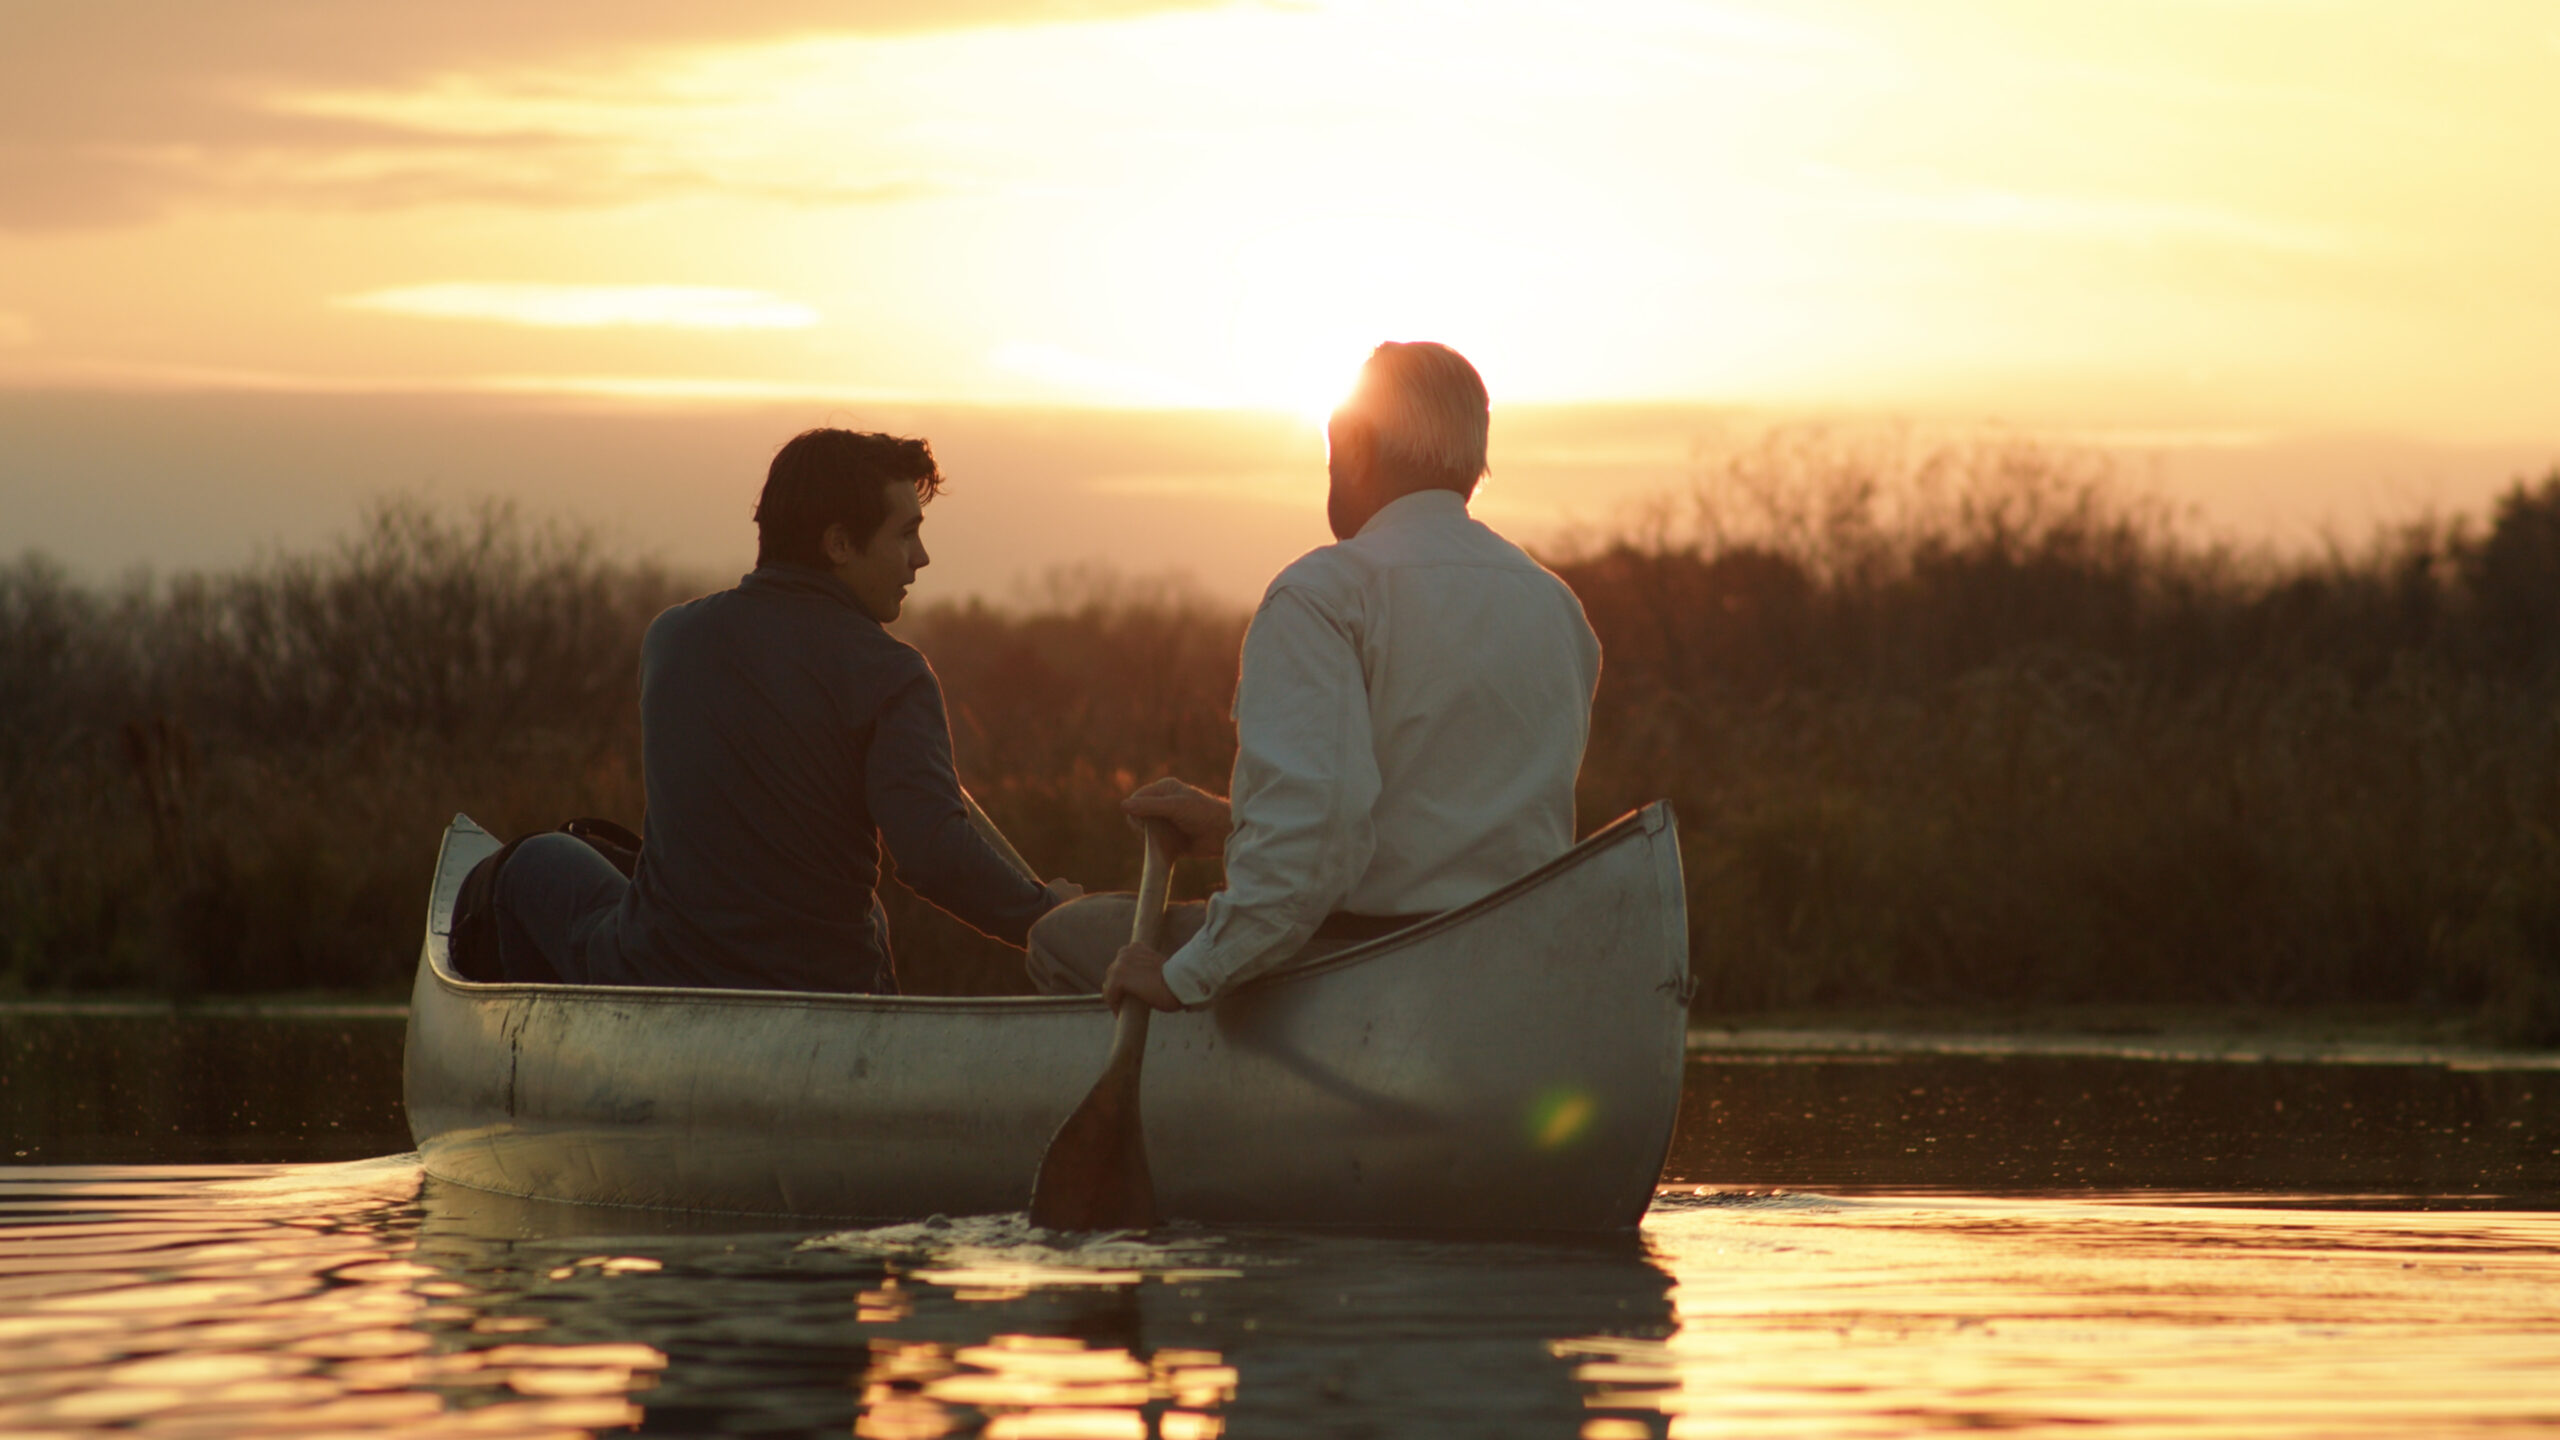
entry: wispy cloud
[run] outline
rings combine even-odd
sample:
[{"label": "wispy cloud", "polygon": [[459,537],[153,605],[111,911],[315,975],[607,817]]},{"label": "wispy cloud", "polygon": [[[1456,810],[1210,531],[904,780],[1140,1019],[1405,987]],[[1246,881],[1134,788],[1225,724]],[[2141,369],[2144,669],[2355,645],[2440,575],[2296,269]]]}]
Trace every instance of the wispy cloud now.
[{"label": "wispy cloud", "polygon": [[1091,493],[1120,498],[1237,502],[1303,509],[1321,503],[1325,485],[1321,470],[1306,472],[1240,471],[1219,473],[1141,473],[1104,475],[1086,482],[1085,489]]},{"label": "wispy cloud", "polygon": [[989,358],[995,369],[1032,380],[1085,402],[1178,408],[1216,408],[1233,402],[1230,397],[1152,369],[1096,357],[1050,343],[1015,341],[1000,345]]},{"label": "wispy cloud", "polygon": [[803,381],[711,376],[521,374],[476,376],[446,387],[461,392],[646,403],[755,404],[798,402],[911,404],[928,403],[933,397],[918,392],[885,388],[814,384]]},{"label": "wispy cloud", "polygon": [[[667,57],[702,48],[766,45],[813,35],[894,37],[1024,22],[1091,21],[1203,5],[1207,0],[738,0],[712,7],[689,0],[628,0],[612,6],[523,5],[515,0],[232,0],[220,5],[172,5],[153,0],[85,0],[79,5],[32,7],[0,3],[9,43],[0,44],[0,232],[148,222],[175,205],[372,209],[474,202],[532,209],[611,205],[671,194],[742,188],[722,166],[654,165],[617,134],[594,135],[571,123],[493,132],[444,113],[376,114],[360,105],[338,114],[312,96],[449,94],[460,77],[498,77],[487,84],[562,87],[630,101]],[[802,203],[855,204],[903,198],[917,189],[910,178],[855,176],[797,186],[781,198]]]},{"label": "wispy cloud", "polygon": [[2304,254],[2336,251],[2346,242],[2334,232],[2314,226],[2285,223],[2206,205],[2142,197],[2039,192],[2018,189],[1913,183],[1826,166],[1808,166],[1802,176],[1802,193],[1838,209],[1867,217],[1949,228],[2048,237],[2131,241],[2139,244],[2186,240]]},{"label": "wispy cloud", "polygon": [[814,382],[798,379],[703,375],[496,373],[455,376],[388,373],[338,373],[67,359],[32,368],[0,356],[0,393],[31,390],[85,390],[117,393],[381,396],[505,396],[540,400],[622,402],[643,404],[760,405],[789,403],[922,405],[940,397],[914,390]]},{"label": "wispy cloud", "polygon": [[342,307],[426,318],[491,322],[542,328],[595,328],[618,326],[713,330],[776,330],[809,328],[819,322],[820,314],[809,306],[760,291],[715,287],[672,285],[586,285],[456,282],[391,288],[338,299]]}]

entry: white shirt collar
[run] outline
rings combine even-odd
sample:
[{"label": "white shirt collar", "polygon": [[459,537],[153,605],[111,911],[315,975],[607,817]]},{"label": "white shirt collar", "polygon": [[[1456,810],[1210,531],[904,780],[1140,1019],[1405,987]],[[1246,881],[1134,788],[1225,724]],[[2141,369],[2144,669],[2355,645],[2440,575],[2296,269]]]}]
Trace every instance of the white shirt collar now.
[{"label": "white shirt collar", "polygon": [[1437,522],[1442,523],[1467,519],[1467,498],[1449,490],[1432,488],[1416,491],[1399,497],[1374,513],[1358,532],[1358,537],[1364,537],[1376,531],[1408,525]]}]

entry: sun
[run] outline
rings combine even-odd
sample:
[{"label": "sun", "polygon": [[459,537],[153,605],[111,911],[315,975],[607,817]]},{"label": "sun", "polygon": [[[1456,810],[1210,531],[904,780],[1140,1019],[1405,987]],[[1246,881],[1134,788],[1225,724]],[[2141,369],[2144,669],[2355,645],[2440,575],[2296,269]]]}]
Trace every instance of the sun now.
[{"label": "sun", "polygon": [[1284,411],[1320,425],[1348,395],[1361,366],[1378,344],[1389,341],[1437,340],[1465,351],[1474,331],[1482,328],[1489,298],[1499,296],[1501,276],[1464,237],[1440,225],[1392,216],[1335,213],[1262,233],[1238,246],[1228,350],[1233,387],[1245,403]]},{"label": "sun", "polygon": [[1323,348],[1312,347],[1303,355],[1265,359],[1255,367],[1259,373],[1239,388],[1253,407],[1284,413],[1320,431],[1353,390],[1360,364],[1374,345],[1347,345]]}]

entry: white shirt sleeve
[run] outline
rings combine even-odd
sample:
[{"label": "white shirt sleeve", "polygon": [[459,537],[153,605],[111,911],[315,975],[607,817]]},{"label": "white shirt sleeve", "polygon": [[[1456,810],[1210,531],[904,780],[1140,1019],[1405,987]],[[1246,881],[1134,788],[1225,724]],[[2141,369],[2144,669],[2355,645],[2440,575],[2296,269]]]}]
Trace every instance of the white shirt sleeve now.
[{"label": "white shirt sleeve", "polygon": [[1299,950],[1367,869],[1376,844],[1371,815],[1381,787],[1361,658],[1350,628],[1313,591],[1285,583],[1267,595],[1244,639],[1236,707],[1239,747],[1230,789],[1234,827],[1225,849],[1225,888],[1209,900],[1205,926],[1167,962],[1167,985],[1185,1004],[1203,1004],[1227,987],[1271,968]]}]

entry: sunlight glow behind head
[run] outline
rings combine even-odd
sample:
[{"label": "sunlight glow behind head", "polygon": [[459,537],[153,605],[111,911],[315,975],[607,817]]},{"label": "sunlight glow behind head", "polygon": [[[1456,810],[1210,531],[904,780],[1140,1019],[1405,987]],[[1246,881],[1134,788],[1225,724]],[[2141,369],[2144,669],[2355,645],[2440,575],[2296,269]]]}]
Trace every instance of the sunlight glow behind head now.
[{"label": "sunlight glow behind head", "polygon": [[1362,368],[1358,384],[1337,415],[1367,425],[1381,455],[1409,466],[1471,484],[1485,472],[1490,403],[1480,376],[1465,358],[1443,344],[1425,342],[1389,342],[1378,346]]}]

